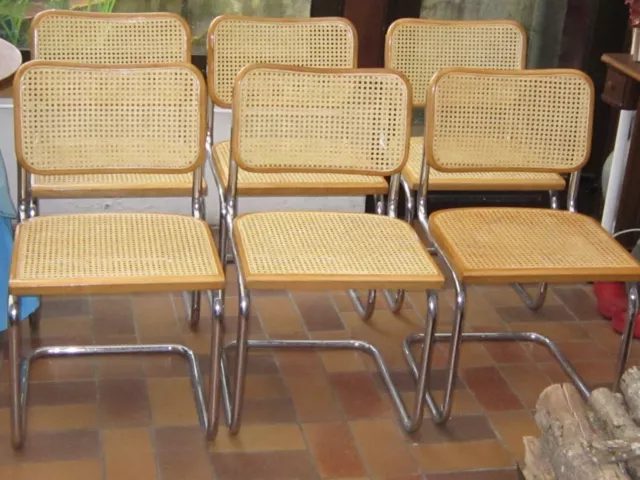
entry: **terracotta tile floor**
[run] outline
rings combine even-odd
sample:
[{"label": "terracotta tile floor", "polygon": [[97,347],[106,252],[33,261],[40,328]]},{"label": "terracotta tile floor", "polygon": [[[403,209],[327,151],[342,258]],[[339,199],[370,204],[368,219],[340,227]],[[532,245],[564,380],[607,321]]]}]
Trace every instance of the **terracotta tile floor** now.
[{"label": "terracotta tile floor", "polygon": [[[40,361],[33,370],[27,444],[23,452],[14,454],[9,447],[7,373],[3,368],[0,392],[0,479],[108,479],[219,480],[358,479],[410,480],[503,480],[515,478],[514,464],[522,457],[521,436],[537,434],[531,411],[542,388],[565,377],[542,348],[512,344],[465,344],[452,418],[446,428],[437,428],[428,419],[418,433],[407,436],[398,425],[388,397],[370,361],[355,353],[257,352],[250,355],[243,428],[236,438],[228,436],[224,427],[214,444],[206,445],[198,426],[185,365],[179,360],[160,358],[125,358]],[[619,338],[599,316],[589,286],[552,288],[546,305],[538,314],[529,312],[509,286],[471,289],[468,330],[536,330],[557,340],[591,386],[611,380]],[[394,317],[381,302],[373,319],[367,324],[361,322],[345,294],[271,292],[253,297],[252,337],[341,338],[358,337],[372,342],[382,350],[407,401],[412,399],[412,386],[400,350],[400,340],[409,333],[419,331],[425,306],[424,295],[411,293],[402,314]],[[39,341],[33,341],[24,327],[25,343],[55,344],[68,343],[183,342],[205,359],[209,329],[206,311],[199,334],[188,330],[180,295],[154,295],[45,300]],[[227,307],[228,334],[232,335],[237,307],[236,287],[229,285]],[[452,291],[441,294],[441,328],[446,330],[451,312]],[[444,367],[445,351],[438,350],[435,360],[438,367]],[[436,389],[444,386],[441,371],[431,380]],[[636,348],[633,359],[640,360],[640,348]]]}]

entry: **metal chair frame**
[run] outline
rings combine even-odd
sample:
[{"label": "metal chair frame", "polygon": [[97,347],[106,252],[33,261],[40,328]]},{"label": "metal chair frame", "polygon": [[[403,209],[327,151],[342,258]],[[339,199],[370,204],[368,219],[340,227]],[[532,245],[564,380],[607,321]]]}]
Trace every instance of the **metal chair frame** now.
[{"label": "metal chair frame", "polygon": [[[211,342],[211,356],[209,393],[205,395],[201,372],[194,352],[185,346],[177,344],[131,345],[46,346],[35,349],[27,355],[22,355],[21,346],[19,296],[9,295],[8,318],[8,359],[10,383],[10,404],[11,444],[14,449],[21,449],[24,445],[26,434],[28,383],[31,364],[37,360],[48,357],[100,356],[116,355],[161,354],[179,355],[187,361],[191,383],[200,424],[205,431],[207,438],[214,438],[218,430],[217,406],[220,402],[220,382],[223,333],[224,289],[209,292],[211,296],[213,331]],[[18,162],[18,196],[20,208],[19,222],[24,222],[38,215],[37,200],[33,198],[29,187],[31,174]],[[204,204],[201,195],[202,167],[194,169],[194,178],[192,188],[192,217],[203,219],[204,211],[199,207]],[[195,326],[200,316],[200,292],[193,291],[190,324]],[[29,317],[29,324],[32,332],[37,333],[40,319],[40,308],[36,314]]]},{"label": "metal chair frame", "polygon": [[[430,167],[427,162],[423,160],[420,188],[418,192],[417,213],[418,224],[430,241],[437,255],[441,256],[453,278],[455,291],[455,300],[454,317],[451,333],[434,333],[436,328],[431,329],[432,335],[416,334],[407,336],[403,343],[403,353],[413,375],[417,379],[417,366],[411,350],[412,344],[422,343],[428,358],[435,342],[450,342],[446,384],[443,402],[439,406],[429,391],[425,395],[426,403],[436,424],[445,424],[451,416],[453,397],[460,356],[460,346],[462,342],[473,341],[508,342],[528,342],[544,346],[554,357],[585,400],[590,396],[591,390],[558,346],[548,337],[535,332],[464,332],[466,300],[466,289],[453,267],[451,261],[431,235],[429,224],[427,205],[427,192]],[[630,283],[627,318],[616,367],[613,388],[617,391],[628,359],[639,305],[638,283]],[[520,284],[513,284],[514,289],[518,292],[524,303],[528,308],[535,311],[543,306],[546,296],[548,283],[539,284],[537,298],[532,298]],[[580,169],[571,173],[567,193],[567,211],[577,214],[577,196],[580,178]],[[557,192],[551,192],[551,208],[559,209]]]},{"label": "metal chair frame", "polygon": [[[222,396],[226,422],[232,434],[237,434],[240,428],[246,369],[249,349],[312,349],[335,350],[354,350],[364,352],[372,357],[378,368],[405,431],[413,432],[420,428],[424,413],[424,405],[427,400],[429,383],[428,370],[433,352],[425,350],[420,361],[420,365],[416,366],[417,378],[416,397],[412,415],[410,415],[400,394],[391,377],[390,371],[378,349],[368,342],[357,340],[248,340],[248,323],[250,316],[251,293],[247,287],[242,273],[239,268],[238,273],[239,299],[239,323],[236,340],[223,347],[221,367]],[[233,223],[237,210],[237,178],[238,166],[232,158],[230,166],[230,175],[224,221],[220,238],[229,241],[234,261],[238,263],[239,255],[237,246],[233,237]],[[437,292],[427,290],[427,300],[428,310],[424,336],[428,338],[433,335],[437,316]],[[363,306],[354,290],[350,290],[349,294],[364,320],[369,319],[374,310],[375,294],[370,291],[367,306]],[[389,197],[389,215],[395,219],[398,193],[399,174],[392,176]],[[236,349],[236,364],[232,390],[230,384],[226,354],[228,349]],[[384,209],[378,208],[377,214],[384,215]]]},{"label": "metal chair frame", "polygon": [[[378,349],[370,343],[359,340],[285,340],[281,339],[255,340],[248,340],[251,299],[251,292],[247,287],[243,272],[238,268],[239,322],[236,339],[223,347],[221,382],[223,404],[226,422],[232,434],[237,434],[240,429],[248,353],[249,349],[282,349],[353,350],[363,352],[371,356],[375,362],[384,383],[391,396],[393,405],[399,416],[402,426],[406,432],[413,432],[419,429],[423,421],[425,404],[430,380],[428,372],[431,361],[432,351],[424,349],[417,372],[416,398],[411,415],[391,377],[390,371]],[[224,195],[225,201],[223,209],[224,221],[221,225],[219,251],[225,252],[229,242],[235,264],[239,263],[239,251],[233,235],[234,219],[237,214],[237,184],[239,167],[234,158],[232,141],[228,188]],[[386,209],[382,198],[376,198],[376,214],[397,218],[400,172],[391,177]],[[424,334],[427,338],[433,335],[437,316],[437,291],[427,290],[427,310]],[[373,314],[375,303],[375,290],[370,290],[366,306],[362,304],[355,290],[350,290],[349,294],[362,318],[366,321]],[[235,371],[232,381],[230,380],[227,353],[229,349],[236,349]]]}]

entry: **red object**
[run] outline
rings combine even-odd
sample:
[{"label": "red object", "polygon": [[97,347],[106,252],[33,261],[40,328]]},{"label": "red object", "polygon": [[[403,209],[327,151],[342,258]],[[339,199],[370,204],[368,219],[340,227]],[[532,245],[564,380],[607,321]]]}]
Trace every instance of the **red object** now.
[{"label": "red object", "polygon": [[[613,318],[611,325],[614,330],[619,333],[623,332],[625,327],[627,315],[626,316],[626,310],[623,312],[617,313]],[[640,320],[638,319],[639,313],[636,317],[636,322],[633,334],[634,338],[640,338]]]},{"label": "red object", "polygon": [[632,27],[636,28],[636,27],[640,26],[640,0],[626,0],[625,2],[629,7],[630,15],[630,19]]},{"label": "red object", "polygon": [[624,315],[627,309],[627,295],[624,283],[602,282],[594,283],[594,293],[597,299],[599,312],[606,318],[615,318],[616,315],[620,314]]}]

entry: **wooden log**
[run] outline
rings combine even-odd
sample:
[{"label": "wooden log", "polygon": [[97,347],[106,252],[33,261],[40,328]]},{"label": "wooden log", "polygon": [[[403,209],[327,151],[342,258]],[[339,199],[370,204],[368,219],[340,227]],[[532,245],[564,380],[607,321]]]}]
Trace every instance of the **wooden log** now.
[{"label": "wooden log", "polygon": [[[592,446],[601,451],[601,458],[605,460],[615,458],[622,458],[629,455],[633,455],[632,451],[634,443],[640,442],[640,428],[635,424],[627,410],[623,397],[619,394],[615,394],[606,388],[599,388],[592,392],[588,402],[595,413],[599,424],[610,438],[622,442],[605,442],[599,445],[597,443]],[[633,479],[640,479],[640,457],[627,461],[627,471]]]},{"label": "wooden log", "polygon": [[539,441],[536,437],[523,437],[523,441],[525,450],[525,466],[522,472],[526,480],[556,480],[556,477],[547,459],[542,453]]},{"label": "wooden log", "polygon": [[631,417],[636,423],[640,424],[640,369],[637,367],[632,367],[623,374],[621,381],[620,388],[630,413]]},{"label": "wooden log", "polygon": [[543,391],[537,402],[535,419],[542,433],[540,440],[542,454],[546,456],[557,478],[564,480],[614,480],[631,479],[617,464],[600,463],[587,449],[587,445],[591,445],[598,437],[589,421],[586,406],[576,389],[570,384],[557,384],[549,387]]}]

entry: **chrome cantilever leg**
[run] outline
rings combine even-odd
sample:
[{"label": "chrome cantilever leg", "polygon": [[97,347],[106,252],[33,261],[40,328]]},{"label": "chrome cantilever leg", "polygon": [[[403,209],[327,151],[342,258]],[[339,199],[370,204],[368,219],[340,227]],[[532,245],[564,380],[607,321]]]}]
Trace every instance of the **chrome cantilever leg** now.
[{"label": "chrome cantilever leg", "polygon": [[[202,189],[202,184],[204,177],[204,166],[193,172],[194,178],[192,187],[191,212],[193,217],[206,221],[206,202]],[[197,291],[191,292],[183,292],[183,297],[187,313],[188,322],[190,327],[193,331],[197,330],[199,326],[201,309],[201,292]],[[209,144],[207,140],[206,147],[206,157],[210,154]]]},{"label": "chrome cantilever leg", "polygon": [[[18,222],[22,222],[37,215],[39,207],[37,199],[33,199],[31,193],[31,178],[29,172],[23,172],[22,168],[18,165],[17,172],[17,198]],[[41,318],[41,311],[42,307],[41,305],[28,317],[30,330],[33,334],[38,332]]]},{"label": "chrome cantilever leg", "polygon": [[616,367],[616,374],[613,385],[613,392],[619,391],[621,378],[624,373],[628,359],[634,334],[639,305],[638,292],[638,283],[632,283],[629,288],[628,301],[627,316]]},{"label": "chrome cantilever leg", "polygon": [[[188,363],[192,387],[194,394],[196,407],[200,423],[211,439],[215,435],[217,427],[218,406],[220,395],[220,368],[211,368],[210,377],[209,404],[205,400],[202,377],[196,356],[192,350],[182,345],[174,344],[134,345],[49,346],[35,349],[28,356],[23,357],[20,352],[19,297],[9,296],[9,363],[11,402],[10,410],[11,424],[11,444],[15,450],[22,448],[26,435],[26,422],[29,373],[31,364],[38,359],[46,357],[69,357],[95,355],[169,354],[182,356]],[[221,299],[213,309],[214,333],[212,337],[212,366],[221,364],[222,344],[222,301]],[[215,292],[218,299],[223,298],[223,290]]]},{"label": "chrome cantilever leg", "polygon": [[9,330],[9,369],[11,402],[10,413],[11,420],[10,424],[11,436],[11,444],[14,449],[20,449],[24,445],[25,435],[25,425],[26,385],[23,387],[23,382],[26,376],[23,373],[24,364],[20,353],[21,347],[19,299],[13,296],[9,296],[8,316]]},{"label": "chrome cantilever leg", "polygon": [[212,294],[212,316],[213,326],[211,339],[210,356],[209,392],[207,402],[207,416],[205,424],[206,430],[206,437],[211,440],[217,435],[219,423],[219,418],[221,391],[221,370],[223,349],[224,327],[224,291],[219,290]]},{"label": "chrome cantilever leg", "polygon": [[525,304],[530,310],[535,311],[539,310],[543,306],[545,302],[548,289],[548,285],[546,282],[538,284],[538,294],[535,299],[532,298],[521,284],[516,283],[512,285],[514,289],[519,295]]},{"label": "chrome cantilever leg", "polygon": [[[366,305],[363,305],[356,290],[350,289],[347,293],[360,317],[365,321],[369,320],[374,313],[377,295],[376,290],[369,290],[368,293]],[[385,215],[385,206],[384,197],[381,195],[375,195],[376,215]]]},{"label": "chrome cantilever leg", "polygon": [[[546,300],[548,289],[548,283],[544,282],[539,284],[538,285],[538,293],[536,297],[532,298],[522,285],[517,283],[513,284],[512,286],[519,295],[528,308],[533,311],[538,311],[544,304]],[[549,191],[551,209],[555,210],[559,210],[559,196],[558,191]]]},{"label": "chrome cantilever leg", "polygon": [[353,304],[357,312],[364,321],[369,320],[375,311],[375,307],[377,294],[376,290],[369,290],[367,300],[366,306],[362,304],[356,290],[350,289],[347,293]]},{"label": "chrome cantilever leg", "polygon": [[[416,207],[415,202],[415,194],[411,189],[407,181],[402,177],[400,180],[400,184],[405,194],[405,221],[411,225],[412,225],[414,220]],[[406,295],[405,290],[397,290],[393,292],[386,290],[384,292],[385,299],[390,309],[394,313],[398,313],[402,308]]]},{"label": "chrome cantilever leg", "polygon": [[[241,299],[241,313],[242,321],[239,326],[238,335],[238,340],[226,345],[225,349],[237,348],[235,375],[234,383],[235,389],[232,397],[229,386],[226,357],[223,353],[223,366],[222,382],[223,398],[227,420],[231,433],[236,434],[240,428],[241,410],[243,401],[244,389],[243,385],[246,366],[248,349],[315,349],[338,350],[356,350],[366,353],[372,357],[378,368],[384,383],[390,394],[394,406],[400,418],[403,428],[408,432],[414,432],[419,428],[423,420],[425,399],[429,398],[426,394],[429,382],[428,372],[432,354],[431,344],[424,346],[418,370],[418,379],[414,407],[412,413],[408,412],[400,393],[392,380],[390,372],[381,354],[374,346],[364,341],[354,340],[247,340],[248,303],[243,304]],[[428,310],[424,336],[431,337],[435,329],[437,313],[437,292],[428,291],[427,296]],[[248,300],[248,294],[242,285],[241,293]]]},{"label": "chrome cantilever leg", "polygon": [[[453,276],[456,294],[456,302],[452,333],[439,333],[430,335],[418,334],[408,336],[404,342],[403,353],[415,378],[419,379],[420,371],[412,354],[411,345],[415,343],[423,343],[423,349],[428,351],[432,349],[436,341],[445,341],[450,342],[447,378],[444,399],[439,407],[428,390],[425,394],[425,400],[431,412],[434,423],[443,424],[447,422],[451,415],[454,390],[459,361],[461,343],[465,341],[503,341],[532,342],[546,347],[556,359],[580,393],[585,399],[589,397],[590,391],[583,380],[559,348],[548,338],[535,332],[463,333],[464,317],[466,302],[466,298],[464,286],[451,267],[450,261],[432,238],[432,242]],[[436,331],[434,326],[432,332]]]}]

